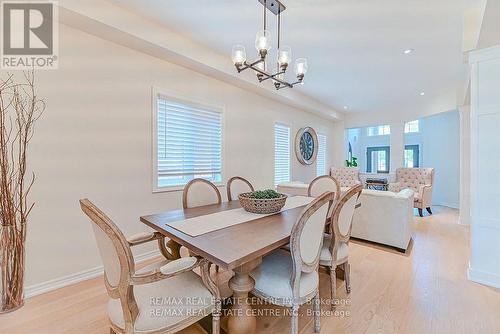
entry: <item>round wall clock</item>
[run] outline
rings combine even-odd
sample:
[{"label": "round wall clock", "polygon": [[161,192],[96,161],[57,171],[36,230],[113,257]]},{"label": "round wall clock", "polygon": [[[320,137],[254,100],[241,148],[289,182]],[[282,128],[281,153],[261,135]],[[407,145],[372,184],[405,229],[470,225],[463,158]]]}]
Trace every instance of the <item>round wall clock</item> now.
[{"label": "round wall clock", "polygon": [[317,135],[314,129],[310,127],[304,127],[298,131],[295,140],[295,151],[297,158],[299,162],[305,165],[311,165],[315,161],[317,156],[318,142]]}]

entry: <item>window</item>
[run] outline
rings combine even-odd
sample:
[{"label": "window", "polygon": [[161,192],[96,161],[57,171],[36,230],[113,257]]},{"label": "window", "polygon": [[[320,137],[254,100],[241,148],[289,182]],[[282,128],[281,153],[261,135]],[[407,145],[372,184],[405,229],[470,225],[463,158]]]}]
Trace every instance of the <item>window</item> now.
[{"label": "window", "polygon": [[275,124],[275,173],[274,180],[275,186],[281,183],[290,181],[290,127],[280,124]]},{"label": "window", "polygon": [[327,139],[326,135],[318,134],[318,151],[317,158],[316,162],[317,176],[325,175],[326,171],[326,151]]},{"label": "window", "polygon": [[404,158],[404,167],[409,168],[419,167],[419,145],[405,145]]},{"label": "window", "polygon": [[388,135],[390,134],[390,125],[383,125],[379,126],[369,127],[367,129],[367,135],[369,136]]},{"label": "window", "polygon": [[419,120],[413,120],[415,121],[406,122],[405,124],[404,133],[418,133],[419,131]]},{"label": "window", "polygon": [[390,146],[385,146],[381,147],[367,147],[367,167],[366,172],[371,173],[388,173],[390,169]]},{"label": "window", "polygon": [[194,178],[203,178],[216,183],[222,181],[222,112],[212,108],[156,94],[155,127],[155,182],[156,188],[182,186]]}]

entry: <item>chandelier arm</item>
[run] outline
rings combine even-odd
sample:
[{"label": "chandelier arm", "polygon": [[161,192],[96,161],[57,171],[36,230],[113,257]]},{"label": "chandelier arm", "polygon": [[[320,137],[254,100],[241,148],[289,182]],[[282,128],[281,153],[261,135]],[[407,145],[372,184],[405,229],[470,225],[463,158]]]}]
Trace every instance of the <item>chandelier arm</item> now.
[{"label": "chandelier arm", "polygon": [[238,71],[239,72],[240,72],[249,68],[254,68],[254,66],[264,61],[265,60],[261,58],[251,63],[249,63],[246,61],[242,64],[244,65],[235,65]]},{"label": "chandelier arm", "polygon": [[283,74],[286,72],[282,71],[280,72],[278,72],[274,74],[270,75],[267,77],[259,81],[261,81],[261,82],[266,80],[271,79],[281,74]]}]

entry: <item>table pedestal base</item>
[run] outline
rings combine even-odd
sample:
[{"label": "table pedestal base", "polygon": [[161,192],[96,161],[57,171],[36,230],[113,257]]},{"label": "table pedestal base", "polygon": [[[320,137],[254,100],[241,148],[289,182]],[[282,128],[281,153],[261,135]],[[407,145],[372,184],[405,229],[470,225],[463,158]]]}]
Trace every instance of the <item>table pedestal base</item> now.
[{"label": "table pedestal base", "polygon": [[247,263],[233,270],[235,274],[229,281],[229,286],[233,292],[234,301],[232,306],[229,311],[228,330],[230,334],[254,334],[256,327],[256,319],[251,306],[248,300],[248,293],[253,290],[255,283],[254,279],[248,274],[261,263],[261,259],[258,260]]}]

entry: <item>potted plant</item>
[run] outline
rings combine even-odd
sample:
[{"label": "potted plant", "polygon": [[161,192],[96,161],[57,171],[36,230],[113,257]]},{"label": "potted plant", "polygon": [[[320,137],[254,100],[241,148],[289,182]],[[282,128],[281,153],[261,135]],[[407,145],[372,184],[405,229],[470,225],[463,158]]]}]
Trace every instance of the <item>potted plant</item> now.
[{"label": "potted plant", "polygon": [[18,76],[8,74],[5,78],[0,76],[0,313],[9,312],[21,307],[24,303],[24,279],[26,228],[28,217],[35,204],[29,200],[28,196],[35,180],[35,174],[27,172],[27,156],[29,143],[33,135],[35,124],[45,109],[44,101],[37,97],[35,88],[34,71],[30,71]]}]

